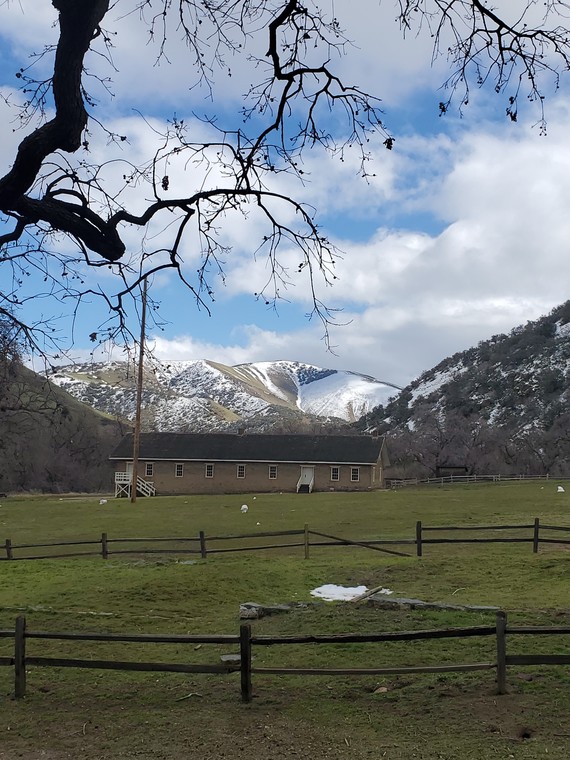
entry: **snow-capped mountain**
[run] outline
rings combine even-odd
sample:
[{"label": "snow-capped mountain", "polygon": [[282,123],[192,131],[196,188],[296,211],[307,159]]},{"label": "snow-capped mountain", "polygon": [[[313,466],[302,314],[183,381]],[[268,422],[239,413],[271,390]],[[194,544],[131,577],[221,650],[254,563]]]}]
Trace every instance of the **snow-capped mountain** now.
[{"label": "snow-capped mountain", "polygon": [[[353,422],[380,404],[384,404],[400,389],[396,386],[355,372],[326,369],[291,361],[262,362],[229,366],[211,361],[188,361],[154,362],[145,371],[142,400],[143,426],[147,429],[163,431],[208,430],[236,427],[244,423],[260,427],[307,424],[318,419]],[[133,366],[125,362],[111,362],[74,365],[56,368],[49,379],[83,402],[107,414],[133,420],[135,412],[136,390],[136,373]]]}]

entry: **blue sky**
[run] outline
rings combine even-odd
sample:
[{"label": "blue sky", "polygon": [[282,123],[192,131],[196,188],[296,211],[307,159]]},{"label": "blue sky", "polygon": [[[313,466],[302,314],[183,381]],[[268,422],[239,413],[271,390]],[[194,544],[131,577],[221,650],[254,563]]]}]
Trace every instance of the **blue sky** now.
[{"label": "blue sky", "polygon": [[[254,239],[262,230],[257,219],[233,220],[222,235],[234,248],[226,263],[226,286],[215,280],[211,316],[200,310],[174,277],[156,277],[150,289],[159,306],[161,326],[148,329],[156,356],[163,359],[208,359],[230,364],[253,361],[287,359],[362,372],[402,386],[450,354],[545,313],[570,297],[568,242],[570,238],[570,138],[567,127],[570,109],[567,82],[547,101],[548,135],[542,138],[534,125],[538,114],[525,104],[517,125],[504,117],[505,99],[487,91],[474,92],[462,117],[455,108],[440,118],[437,104],[447,95],[438,90],[446,75],[444,59],[431,66],[430,37],[402,39],[391,3],[362,2],[357,6],[337,3],[336,12],[357,44],[338,65],[345,78],[381,97],[386,123],[396,139],[393,151],[386,151],[380,142],[370,145],[375,176],[367,183],[358,177],[356,162],[334,162],[316,150],[305,156],[309,181],[303,189],[283,180],[279,186],[315,207],[324,232],[344,252],[333,287],[318,284],[318,297],[338,311],[339,326],[330,328],[331,353],[324,343],[322,325],[306,316],[310,309],[306,280],[294,273],[298,255],[285,250],[283,261],[290,266],[292,282],[275,311],[255,296],[267,274],[263,260],[253,261]],[[106,23],[117,31],[113,78],[114,98],[99,89],[96,117],[128,137],[127,143],[115,148],[93,127],[91,156],[139,161],[156,147],[155,133],[173,113],[187,120],[192,135],[205,130],[192,116],[206,112],[231,125],[254,75],[244,62],[232,61],[232,77],[218,76],[213,102],[198,90],[188,90],[191,72],[184,48],[173,35],[169,66],[154,66],[153,49],[147,45],[137,17],[119,18],[134,2],[119,0]],[[27,63],[29,54],[55,39],[55,12],[49,0],[24,0],[0,5],[0,88],[5,95],[16,96],[14,71]],[[88,337],[108,317],[99,303],[84,304],[71,322],[70,304],[34,299],[25,304],[21,315],[31,321],[42,315],[61,315],[58,328],[71,356],[83,361],[94,348]],[[8,108],[0,106],[0,158],[3,174],[9,167],[16,139]],[[91,274],[93,284],[105,289],[114,286],[110,272]],[[173,169],[173,183],[196,182],[192,170]],[[189,272],[195,269],[196,252],[190,239],[185,252]],[[88,65],[105,69],[102,60],[91,58]],[[32,293],[38,283],[31,277],[27,286]],[[132,327],[136,333],[136,313],[131,313]]]}]

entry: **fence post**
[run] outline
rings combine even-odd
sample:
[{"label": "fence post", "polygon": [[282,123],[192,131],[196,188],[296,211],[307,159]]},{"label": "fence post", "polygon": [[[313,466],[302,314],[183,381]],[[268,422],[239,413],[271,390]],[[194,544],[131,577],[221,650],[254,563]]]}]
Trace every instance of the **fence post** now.
[{"label": "fence post", "polygon": [[251,626],[248,624],[242,624],[240,627],[240,664],[241,686],[241,696],[243,702],[250,702],[252,698],[251,665],[252,658],[251,645]]},{"label": "fence post", "polygon": [[14,693],[15,699],[19,699],[25,697],[26,691],[25,649],[25,640],[26,620],[24,615],[16,617],[14,643],[14,657],[15,679],[15,686]]},{"label": "fence post", "polygon": [[506,681],[506,638],[507,616],[506,611],[497,611],[496,616],[496,638],[497,660],[497,688],[498,694],[505,694],[507,690]]},{"label": "fence post", "polygon": [[108,539],[107,534],[108,533],[104,532],[101,535],[101,550],[102,558],[104,559],[108,559]]},{"label": "fence post", "polygon": [[13,558],[13,553],[11,539],[6,539],[5,542],[5,547],[6,555],[8,560],[12,560]]},{"label": "fence post", "polygon": [[416,556],[421,558],[422,554],[422,525],[421,521],[416,521]]},{"label": "fence post", "polygon": [[539,519],[537,516],[534,521],[533,540],[533,553],[538,553],[539,545]]},{"label": "fence post", "polygon": [[207,556],[206,541],[204,530],[199,532],[200,549],[201,557],[202,559],[206,559]]},{"label": "fence post", "polygon": [[305,523],[304,528],[304,558],[309,559],[310,548],[309,535],[309,525]]}]

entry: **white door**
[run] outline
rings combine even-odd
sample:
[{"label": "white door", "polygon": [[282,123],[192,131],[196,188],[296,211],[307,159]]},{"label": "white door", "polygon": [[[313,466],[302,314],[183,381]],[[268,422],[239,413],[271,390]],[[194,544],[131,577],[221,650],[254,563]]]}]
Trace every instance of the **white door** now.
[{"label": "white door", "polygon": [[314,466],[301,466],[301,473],[300,484],[304,485],[305,484],[309,485],[313,482],[314,478]]}]

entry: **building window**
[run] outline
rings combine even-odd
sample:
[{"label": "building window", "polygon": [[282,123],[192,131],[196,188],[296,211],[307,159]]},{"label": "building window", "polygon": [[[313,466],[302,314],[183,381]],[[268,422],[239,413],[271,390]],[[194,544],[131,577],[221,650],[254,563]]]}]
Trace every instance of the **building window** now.
[{"label": "building window", "polygon": [[237,467],[237,478],[241,479],[245,478],[246,474],[246,468],[244,464],[238,464]]},{"label": "building window", "polygon": [[277,475],[278,471],[277,465],[269,465],[269,479],[277,479]]},{"label": "building window", "polygon": [[214,465],[212,464],[206,464],[205,473],[205,477],[208,478],[213,478],[214,476]]},{"label": "building window", "polygon": [[332,466],[331,469],[331,475],[330,477],[331,481],[339,481],[340,479],[340,467],[336,466]]},{"label": "building window", "polygon": [[145,476],[148,477],[153,477],[154,473],[154,467],[153,463],[148,462],[150,463],[146,463],[145,470]]},{"label": "building window", "polygon": [[352,467],[351,470],[351,481],[354,482],[358,482],[360,479],[360,468],[358,467]]},{"label": "building window", "polygon": [[183,477],[184,471],[184,465],[181,463],[177,463],[175,466],[175,477],[179,478]]}]

